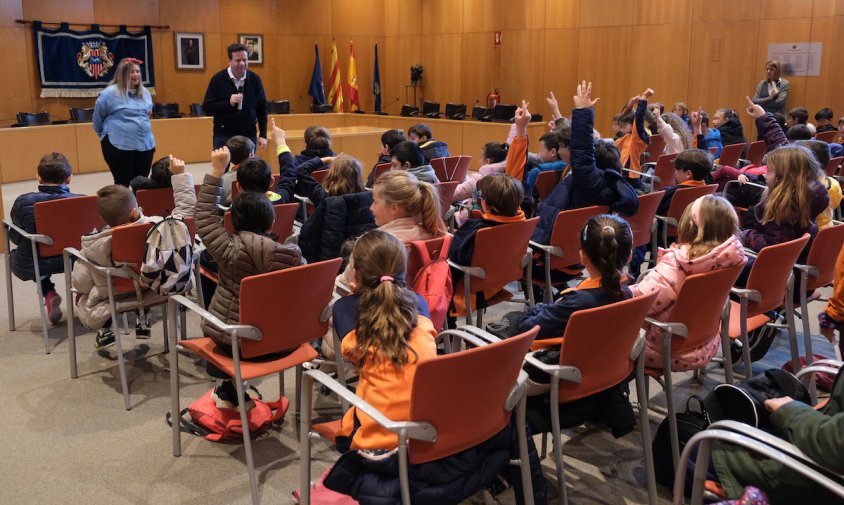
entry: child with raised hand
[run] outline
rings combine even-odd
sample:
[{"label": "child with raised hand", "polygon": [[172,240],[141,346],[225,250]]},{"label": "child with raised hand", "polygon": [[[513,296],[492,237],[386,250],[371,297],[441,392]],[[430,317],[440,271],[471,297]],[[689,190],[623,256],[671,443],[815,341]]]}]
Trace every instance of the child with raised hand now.
[{"label": "child with raised hand", "polygon": [[[334,305],[335,326],[342,337],[342,351],[344,358],[357,367],[360,377],[356,392],[359,396],[389,418],[397,421],[408,420],[410,406],[410,392],[418,363],[436,356],[435,330],[430,320],[419,312],[418,306],[426,304],[404,285],[407,257],[404,244],[394,236],[383,231],[373,230],[359,237],[352,251],[352,288],[355,295],[340,300]],[[353,407],[344,415],[336,443],[342,452],[349,449],[388,450],[396,448],[398,443],[397,435],[383,428]]]},{"label": "child with raised hand", "polygon": [[[655,292],[659,293],[648,315],[660,321],[670,321],[674,303],[685,279],[691,275],[744,264],[747,260],[742,244],[735,234],[738,229],[738,219],[732,205],[721,196],[708,195],[699,198],[683,212],[679,224],[677,242],[667,249],[661,249],[656,266],[645,275],[640,282],[629,287],[634,297]],[[717,353],[720,342],[720,334],[715,332],[707,342],[696,348],[687,350],[684,354],[672,356],[672,371],[682,371],[701,367]],[[659,328],[647,325],[646,367],[661,369],[663,365],[662,351],[663,337]]]},{"label": "child with raised hand", "polygon": [[[641,171],[641,158],[649,143],[649,137],[645,129],[645,115],[648,100],[654,93],[652,89],[648,88],[640,95],[632,97],[625,107],[623,113],[636,108],[633,117],[624,114],[621,120],[621,130],[622,136],[615,141],[621,156],[621,164],[623,168],[637,171]],[[629,172],[623,175],[636,187],[641,186],[640,175],[633,172]]]},{"label": "child with raised hand", "polygon": [[688,124],[677,114],[672,112],[661,115],[654,115],[658,126],[657,131],[662,136],[666,143],[665,154],[676,154],[693,147],[693,140],[689,125],[692,123],[690,118]]},{"label": "child with raised hand", "polygon": [[229,207],[231,204],[232,185],[237,178],[239,167],[247,161],[254,158],[255,146],[252,140],[247,137],[240,135],[236,135],[225,141],[225,146],[229,149],[230,155],[230,162],[228,167],[221,180],[222,191],[220,204],[225,207]]},{"label": "child with raised hand", "polygon": [[171,182],[172,172],[170,169],[170,156],[157,159],[152,165],[150,170],[149,177],[138,175],[130,181],[129,186],[135,194],[140,189],[147,189],[172,188]]},{"label": "child with raised hand", "polygon": [[[225,228],[222,215],[216,210],[216,201],[220,183],[220,178],[229,162],[229,152],[226,146],[211,153],[212,172],[205,175],[196,206],[197,232],[209,254],[218,265],[219,283],[208,308],[210,313],[229,325],[239,323],[240,285],[244,277],[283,269],[303,264],[298,246],[279,243],[268,235],[276,216],[272,206],[264,194],[255,192],[243,192],[234,200],[231,210],[234,233],[230,235]],[[215,399],[219,408],[235,408],[238,404],[235,388],[229,379],[215,389]],[[221,350],[231,353],[229,336],[203,322],[203,332],[213,339]],[[208,370],[211,375],[226,377],[209,364]]]}]

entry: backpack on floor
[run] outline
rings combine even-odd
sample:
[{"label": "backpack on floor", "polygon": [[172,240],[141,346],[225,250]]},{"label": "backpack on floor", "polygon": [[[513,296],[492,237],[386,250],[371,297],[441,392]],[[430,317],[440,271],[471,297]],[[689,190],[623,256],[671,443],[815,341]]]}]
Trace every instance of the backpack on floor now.
[{"label": "backpack on floor", "polygon": [[[780,333],[780,329],[769,325],[766,325],[748,332],[748,339],[750,346],[750,354],[751,362],[755,362],[761,360],[766,354],[774,341]],[[731,359],[734,366],[743,363],[743,358],[741,341],[737,339],[731,342]],[[771,322],[778,322],[783,311],[776,310]]]},{"label": "backpack on floor", "polygon": [[166,217],[151,228],[147,235],[144,251],[144,258],[140,270],[139,285],[144,288],[148,288],[154,292],[165,296],[179,294],[183,294],[191,289],[192,285],[193,247],[189,230],[184,220],[178,217]]},{"label": "backpack on floor", "polygon": [[[667,416],[658,426],[652,445],[656,481],[670,489],[674,486],[675,470],[672,453],[669,420]],[[701,397],[694,395],[687,400],[685,412],[676,412],[679,450],[681,454],[687,442],[696,434],[706,429],[710,423],[708,412]],[[693,474],[694,460],[689,460],[689,470],[686,474],[686,492],[690,493]],[[697,410],[692,410],[691,404],[693,400],[698,404]]]},{"label": "backpack on floor", "polygon": [[427,300],[431,321],[437,330],[443,328],[453,293],[451,271],[447,261],[449,248],[452,236],[446,235],[443,239],[442,245],[436,258],[431,258],[424,241],[413,241],[409,244],[418,252],[422,261],[422,266],[415,275],[412,284],[412,290]]},{"label": "backpack on floor", "polygon": [[[179,419],[181,425],[184,429],[193,434],[215,442],[223,440],[242,441],[243,432],[239,409],[221,409],[217,407],[212,395],[215,390],[211,389],[187,408],[181,411]],[[258,398],[253,398],[256,406],[247,412],[250,436],[254,438],[264,432],[276,421],[283,418],[289,404],[289,400],[283,396],[278,402],[264,402]],[[171,413],[167,412],[166,417],[167,423],[171,424]],[[186,413],[190,415],[190,422],[185,417]]]}]

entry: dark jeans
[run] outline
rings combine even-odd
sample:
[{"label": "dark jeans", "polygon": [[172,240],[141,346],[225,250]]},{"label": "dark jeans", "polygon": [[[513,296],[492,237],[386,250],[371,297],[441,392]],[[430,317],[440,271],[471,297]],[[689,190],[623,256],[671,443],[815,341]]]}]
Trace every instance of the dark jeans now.
[{"label": "dark jeans", "polygon": [[126,186],[128,187],[131,180],[137,176],[147,176],[149,175],[155,149],[144,151],[124,151],[112,146],[107,134],[101,141],[101,145],[103,156],[114,178],[114,183]]},{"label": "dark jeans", "polygon": [[[228,139],[235,135],[220,135],[215,133],[213,136],[213,149],[217,149],[223,147],[226,143]],[[257,136],[245,136],[250,139],[257,148]]]}]

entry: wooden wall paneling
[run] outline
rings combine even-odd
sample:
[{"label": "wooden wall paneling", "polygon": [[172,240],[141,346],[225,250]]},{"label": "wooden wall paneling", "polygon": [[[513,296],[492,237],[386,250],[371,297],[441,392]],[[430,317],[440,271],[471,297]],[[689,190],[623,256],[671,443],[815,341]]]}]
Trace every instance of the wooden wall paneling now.
[{"label": "wooden wall paneling", "polygon": [[[32,93],[37,84],[32,82],[34,72],[36,72],[32,47],[31,30],[27,30],[22,27],[0,27],[0,59],[7,62],[24,60],[32,63],[25,65],[26,70],[0,73],[0,124],[6,126],[16,123],[16,113],[31,110],[33,106]],[[30,37],[26,37],[28,33]]]},{"label": "wooden wall paneling", "polygon": [[705,23],[717,21],[733,22],[737,21],[758,20],[760,16],[761,8],[761,0],[694,0],[692,19],[694,23]]},{"label": "wooden wall paneling", "polygon": [[640,93],[650,86],[656,91],[653,100],[666,104],[666,108],[670,109],[675,102],[680,101],[687,102],[688,107],[697,107],[692,103],[688,103],[688,80],[690,61],[690,45],[691,33],[689,24],[669,24],[665,25],[636,26],[632,27],[631,48],[631,92],[629,96]]},{"label": "wooden wall paneling", "polygon": [[467,115],[471,115],[472,108],[476,105],[486,107],[486,96],[495,88],[501,88],[501,82],[495,78],[501,76],[495,74],[494,69],[496,54],[502,50],[493,48],[493,32],[481,32],[479,33],[463,33],[462,38],[462,45],[463,49],[462,58],[462,89],[459,96],[450,97],[441,103],[444,111],[445,102],[466,103],[467,107]]},{"label": "wooden wall paneling", "polygon": [[292,35],[332,35],[333,18],[331,10],[332,0],[311,0],[307,1],[285,0],[278,0],[278,6],[276,12],[279,34]]},{"label": "wooden wall paneling", "polygon": [[303,130],[312,125],[318,125],[330,129],[346,126],[346,120],[343,114],[323,113],[325,114],[303,114],[281,115],[273,115],[279,127],[286,130]]},{"label": "wooden wall paneling", "polygon": [[422,23],[422,0],[403,0],[399,2],[390,0],[385,0],[383,8],[384,14],[384,20],[383,35],[388,36],[411,35],[417,35],[421,33]]},{"label": "wooden wall paneling", "polygon": [[501,30],[502,18],[510,15],[512,10],[512,14],[516,17],[523,17],[528,12],[526,8],[512,9],[507,9],[506,14],[504,10],[505,3],[501,0],[462,0],[462,33],[489,32],[493,32],[497,30]]},{"label": "wooden wall paneling", "polygon": [[686,24],[690,23],[692,14],[692,0],[635,0],[634,5],[634,10],[633,25],[670,24]]},{"label": "wooden wall paneling", "polygon": [[544,52],[542,94],[539,103],[531,104],[530,110],[541,113],[550,119],[551,111],[544,99],[552,91],[557,98],[561,113],[569,118],[572,106],[571,97],[575,94],[576,86],[580,79],[584,79],[588,77],[579,73],[578,66],[579,42],[580,31],[576,28],[568,28],[566,29],[553,29],[544,31],[545,48]]},{"label": "wooden wall paneling", "polygon": [[[631,87],[631,63],[630,59],[631,43],[631,27],[580,28],[577,79],[593,82],[593,97],[601,97],[601,105],[596,110],[595,128],[599,130],[607,130],[611,124],[611,119],[636,90]],[[574,89],[558,96],[573,96]]]},{"label": "wooden wall paneling", "polygon": [[156,141],[155,159],[171,154],[184,160],[188,163],[206,162],[210,160],[210,154],[212,150],[213,120],[209,117],[201,118],[161,119],[152,120],[152,131]]},{"label": "wooden wall paneling", "polygon": [[422,3],[421,12],[421,16],[415,22],[421,21],[423,39],[425,35],[438,34],[457,34],[461,33],[463,25],[463,10],[462,6],[465,0],[427,0]]},{"label": "wooden wall paneling", "polygon": [[836,0],[814,0],[813,4],[812,17],[818,18],[819,17],[827,17],[835,15]]},{"label": "wooden wall paneling", "polygon": [[[523,8],[513,8],[513,4],[509,3],[503,3],[500,12],[500,30],[515,30],[526,29],[541,30],[546,27],[546,13],[548,8],[546,0],[526,0],[520,3],[523,4]],[[551,0],[551,3],[560,3],[555,0]]]},{"label": "wooden wall paneling", "polygon": [[186,32],[219,33],[221,28],[220,13],[219,5],[217,0],[182,0],[178,1],[164,0],[159,2],[159,11],[162,24],[170,25],[170,32]]},{"label": "wooden wall paneling", "polygon": [[838,16],[844,16],[844,0],[835,0],[835,15]]},{"label": "wooden wall paneling", "polygon": [[313,100],[308,94],[314,66],[314,43],[318,42],[326,99],[328,98],[328,80],[330,73],[330,61],[331,37],[327,35],[285,35],[278,37],[279,57],[279,66],[275,77],[278,81],[278,96],[274,98],[290,100],[292,111],[296,113],[308,113]]},{"label": "wooden wall paneling", "polygon": [[[812,9],[809,2],[796,2],[792,0],[762,0],[760,19],[791,19],[812,16]],[[812,4],[815,2],[812,0]]]},{"label": "wooden wall paneling", "polygon": [[[754,92],[756,84],[762,78],[761,65],[758,69],[750,63],[756,61],[756,51],[759,27],[758,22],[748,21],[740,21],[729,23],[718,22],[708,23],[695,23],[692,27],[691,55],[700,55],[699,61],[690,66],[688,102],[696,106],[701,105],[709,114],[711,118],[716,108],[732,108],[740,112],[746,107],[745,96]],[[749,134],[752,123],[745,114],[739,114],[746,129],[744,133]]]},{"label": "wooden wall paneling", "polygon": [[574,28],[579,26],[581,0],[551,0],[546,2],[545,23],[546,29],[570,28]]},{"label": "wooden wall paneling", "polygon": [[94,20],[94,0],[80,0],[74,1],[70,9],[67,0],[21,0],[23,4],[23,18],[30,20],[41,20],[47,22],[67,22],[73,24],[91,24]]},{"label": "wooden wall paneling", "polygon": [[385,0],[332,0],[331,8],[333,21],[333,33],[337,36],[351,36],[357,38],[364,36],[373,37],[383,35],[385,19]]},{"label": "wooden wall paneling", "polygon": [[806,77],[804,106],[809,110],[810,121],[814,122],[814,113],[821,108],[830,107],[836,114],[833,124],[837,126],[838,117],[844,116],[844,96],[840,92],[840,83],[844,78],[844,68],[840,63],[840,56],[836,50],[844,40],[844,17],[826,17],[812,19],[810,42],[821,42],[823,46],[821,64],[821,75],[816,77]]},{"label": "wooden wall paneling", "polygon": [[[457,99],[461,94],[461,76],[463,72],[462,59],[462,34],[426,34],[421,37],[423,50],[421,62],[424,68],[422,83],[425,87],[424,91],[425,99],[444,103],[449,100]],[[405,78],[409,84],[409,66]],[[420,108],[423,102],[419,100]]]},{"label": "wooden wall paneling", "polygon": [[543,31],[520,30],[502,32],[502,45],[500,49],[502,63],[500,72],[496,77],[495,81],[501,92],[503,103],[520,104],[523,98],[531,104],[530,110],[540,112],[545,103],[546,92],[543,88],[544,78],[544,65],[545,39]]},{"label": "wooden wall paneling", "polygon": [[[100,24],[160,25],[159,16],[159,0],[93,0],[93,19]],[[105,31],[117,31],[112,28],[106,28]]]},{"label": "wooden wall paneling", "polygon": [[579,15],[579,27],[619,26],[630,25],[633,20],[633,2],[626,0],[581,0]]},{"label": "wooden wall paneling", "polygon": [[[100,139],[94,131],[90,124],[79,124],[75,126],[75,133],[77,150],[78,162],[74,167],[74,174],[107,171],[108,167],[103,157],[101,148]],[[207,143],[208,147],[212,144]],[[159,149],[156,154],[160,153]],[[181,155],[173,153],[177,156]]]},{"label": "wooden wall paneling", "polygon": [[21,0],[0,0],[0,27],[21,27],[21,25],[15,23],[15,19],[23,19],[23,8]]},{"label": "wooden wall paneling", "polygon": [[65,155],[75,169],[78,165],[78,154],[75,130],[76,125],[56,125],[48,126],[8,129],[0,129],[0,145],[7,146],[14,146],[14,149],[0,149],[0,169],[2,169],[2,183],[30,180],[35,178],[38,163],[43,156],[51,152],[59,152]]},{"label": "wooden wall paneling", "polygon": [[[423,52],[427,54],[432,49],[426,46],[419,36],[409,35],[408,36],[386,37],[383,49],[379,46],[379,59],[381,67],[382,93],[382,111],[392,114],[398,114],[403,104],[412,102],[412,94],[406,92],[405,86],[410,84],[410,66],[417,62],[424,65],[426,74],[431,70],[423,59]],[[421,94],[429,95],[429,89],[418,90],[420,94],[418,102],[421,108],[422,100]],[[423,76],[423,84],[427,84]]]},{"label": "wooden wall paneling", "polygon": [[277,18],[276,0],[218,0],[219,6],[220,31],[228,33],[257,34],[269,35],[279,33]]}]

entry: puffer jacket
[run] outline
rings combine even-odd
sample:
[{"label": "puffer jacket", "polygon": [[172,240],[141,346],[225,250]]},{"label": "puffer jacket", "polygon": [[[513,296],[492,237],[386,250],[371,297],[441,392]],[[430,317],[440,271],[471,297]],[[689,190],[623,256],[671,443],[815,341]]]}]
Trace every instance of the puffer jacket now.
[{"label": "puffer jacket", "polygon": [[[85,327],[93,330],[102,328],[110,316],[107,278],[104,274],[81,262],[76,262],[72,272],[72,284],[79,294],[76,311],[80,321]],[[112,235],[114,228],[106,226],[103,229],[82,237],[81,252],[85,258],[100,266],[109,267],[116,266],[112,258]],[[194,215],[196,200],[192,174],[191,173],[174,174],[172,180],[175,207],[172,216],[190,217]],[[155,223],[164,219],[159,216],[142,216],[138,220],[129,224]],[[148,290],[144,290],[141,294],[144,302],[151,302],[156,298],[164,298]],[[121,295],[118,299],[136,299],[137,294],[133,292]]]},{"label": "puffer jacket", "polygon": [[[219,267],[219,283],[209,306],[209,312],[229,325],[239,323],[240,291],[241,280],[246,277],[296,266],[304,264],[298,246],[281,244],[269,237],[249,232],[241,232],[230,235],[224,226],[222,217],[216,208],[216,202],[220,179],[207,173],[201,188],[196,207],[197,232],[208,252]],[[231,337],[203,322],[202,326],[204,334],[214,339],[221,348],[230,350]]]},{"label": "puffer jacket", "polygon": [[560,211],[581,208],[596,205],[607,205],[610,211],[629,216],[635,214],[638,208],[638,196],[630,184],[617,172],[611,169],[599,169],[596,165],[594,155],[594,139],[592,134],[594,113],[592,108],[572,110],[571,161],[571,173],[563,180],[539,206],[539,214],[540,220],[531,239],[544,245],[549,243],[556,217]]},{"label": "puffer jacket", "polygon": [[[36,203],[71,197],[82,196],[71,192],[67,185],[38,185],[38,191],[24,194],[18,197],[13,204],[10,214],[12,223],[29,233],[36,233],[35,212],[34,213]],[[31,243],[13,230],[10,230],[9,236],[12,243],[18,246],[10,252],[11,271],[19,278],[23,280],[35,280]],[[39,257],[39,268],[42,275],[62,273],[64,269],[63,258],[59,256],[43,258]]]},{"label": "puffer jacket", "polygon": [[[634,296],[644,295],[657,292],[657,296],[650,310],[649,316],[661,321],[671,321],[674,303],[686,278],[691,275],[735,266],[746,263],[747,259],[741,243],[736,236],[731,236],[728,240],[715,247],[709,253],[689,260],[687,247],[675,245],[668,249],[661,249],[659,258],[655,267],[638,283],[629,287]],[[720,334],[716,332],[707,342],[698,347],[686,351],[681,355],[673,355],[671,370],[676,371],[683,371],[701,367],[715,355],[720,343]],[[646,345],[646,367],[658,369],[663,369],[662,353],[663,337],[659,328],[647,324]]]},{"label": "puffer jacket", "polygon": [[471,198],[474,190],[476,189],[478,181],[484,177],[495,174],[504,174],[506,169],[506,160],[498,163],[491,163],[481,166],[478,172],[469,172],[464,181],[459,184],[454,193],[453,201],[461,201]]},{"label": "puffer jacket", "polygon": [[745,149],[743,150],[742,157],[746,152],[747,141],[745,137],[741,121],[737,117],[733,117],[716,128],[720,131],[723,146],[735,144],[745,144]]},{"label": "puffer jacket", "polygon": [[431,159],[443,157],[449,157],[450,155],[447,144],[444,142],[431,139],[419,145],[427,162],[430,162]]},{"label": "puffer jacket", "polygon": [[359,236],[367,231],[376,227],[374,217],[370,209],[372,201],[372,193],[368,191],[336,196],[327,196],[320,201],[315,210],[302,227],[298,243],[301,248],[302,255],[309,262],[315,262],[340,257],[342,244],[348,239]]}]

